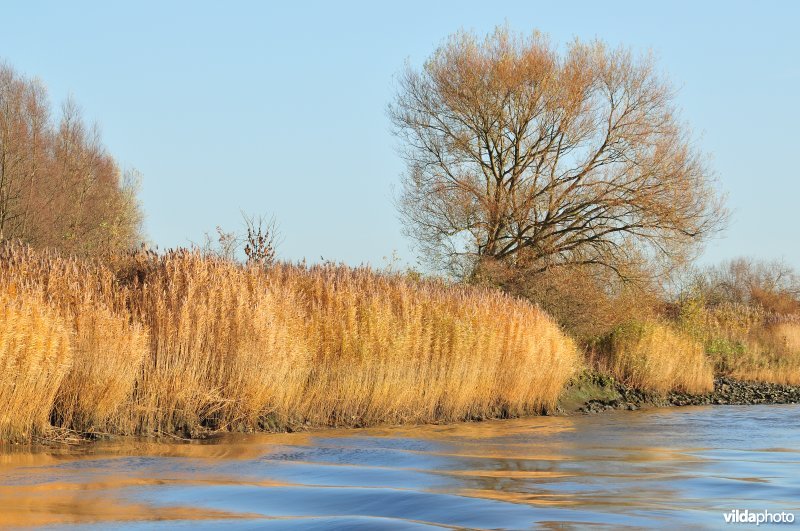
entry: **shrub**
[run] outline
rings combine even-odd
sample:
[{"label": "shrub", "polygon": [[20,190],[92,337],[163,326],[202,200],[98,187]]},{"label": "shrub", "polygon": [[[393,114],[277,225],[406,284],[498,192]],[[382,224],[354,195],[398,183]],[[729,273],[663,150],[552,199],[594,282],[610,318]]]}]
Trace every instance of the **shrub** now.
[{"label": "shrub", "polygon": [[603,268],[584,266],[558,267],[538,274],[533,274],[506,266],[498,261],[484,260],[473,281],[479,284],[495,286],[510,294],[524,298],[535,303],[552,316],[565,331],[583,345],[589,344],[607,335],[617,327],[632,320],[654,318],[660,304],[654,287],[645,280],[643,272],[630,272],[638,277],[636,281],[624,282]]}]

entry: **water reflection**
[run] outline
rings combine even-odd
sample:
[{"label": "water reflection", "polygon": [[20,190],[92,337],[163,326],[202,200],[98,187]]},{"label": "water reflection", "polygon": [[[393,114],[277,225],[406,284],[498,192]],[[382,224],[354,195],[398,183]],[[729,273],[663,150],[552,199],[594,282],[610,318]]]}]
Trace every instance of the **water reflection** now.
[{"label": "water reflection", "polygon": [[329,431],[299,434],[226,436],[210,442],[185,444],[127,440],[92,445],[79,450],[17,451],[0,455],[0,526],[75,525],[181,528],[301,528],[396,529],[433,527],[510,528],[598,525],[613,527],[670,526],[721,526],[723,512],[736,508],[800,512],[800,406],[750,406],[689,408],[614,413],[591,417],[539,418],[466,424]]}]

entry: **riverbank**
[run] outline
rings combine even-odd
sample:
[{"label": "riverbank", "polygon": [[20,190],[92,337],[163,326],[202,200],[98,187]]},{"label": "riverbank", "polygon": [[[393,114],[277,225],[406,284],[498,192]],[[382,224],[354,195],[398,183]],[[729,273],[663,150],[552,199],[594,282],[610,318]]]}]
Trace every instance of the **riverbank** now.
[{"label": "riverbank", "polygon": [[714,379],[714,390],[706,393],[698,394],[671,392],[662,395],[644,392],[625,385],[606,375],[588,372],[579,376],[568,385],[561,397],[554,413],[558,415],[593,414],[613,410],[636,410],[646,408],[706,405],[748,405],[771,404],[800,404],[800,386],[784,385],[765,382],[745,381],[723,376],[719,376]]},{"label": "riverbank", "polygon": [[481,418],[518,417],[550,411],[581,362],[577,347],[552,319],[532,303],[494,290],[346,266],[275,264],[267,268],[211,257],[192,251],[175,251],[159,256],[141,252],[101,261],[83,260],[6,244],[0,246],[0,441],[25,442],[50,437],[52,433],[198,437],[221,432],[287,431],[299,427],[339,427],[439,423]]},{"label": "riverbank", "polygon": [[673,405],[728,403],[783,403],[800,401],[800,388],[722,380],[714,387],[715,371],[748,379],[796,384],[799,355],[795,355],[795,328],[773,329],[780,348],[760,349],[746,362],[776,370],[740,377],[743,365],[720,363],[740,359],[730,353],[712,359],[703,343],[670,322],[650,321],[619,326],[591,352],[580,352],[574,339],[537,305],[494,289],[345,266],[276,264],[266,267],[242,264],[185,250],[163,254],[135,253],[98,261],[66,257],[5,243],[0,248],[0,420],[0,443],[129,436],[200,439],[226,432],[284,432],[319,428],[433,424]]},{"label": "riverbank", "polygon": [[[545,417],[569,417],[591,415],[613,411],[633,411],[672,407],[715,405],[738,405],[743,406],[800,404],[800,387],[763,382],[743,381],[724,376],[716,377],[714,381],[714,391],[702,394],[692,394],[673,392],[661,395],[641,391],[625,385],[602,373],[586,371],[575,378],[567,385],[555,407],[542,413]],[[165,432],[153,433],[146,436],[91,432],[81,432],[60,428],[52,428],[46,436],[35,438],[35,446],[43,448],[67,445],[81,445],[110,440],[127,441],[161,441],[168,443],[208,440],[226,436],[228,430],[199,429],[181,436]],[[249,433],[268,435],[273,434],[305,433],[322,430],[339,429],[343,430],[387,427],[398,429],[442,425],[474,424],[504,419],[518,421],[533,419],[538,415],[500,414],[493,415],[477,415],[455,421],[436,420],[431,422],[360,425],[356,423],[336,426],[299,422],[280,425],[263,425],[258,430],[242,430]]]}]

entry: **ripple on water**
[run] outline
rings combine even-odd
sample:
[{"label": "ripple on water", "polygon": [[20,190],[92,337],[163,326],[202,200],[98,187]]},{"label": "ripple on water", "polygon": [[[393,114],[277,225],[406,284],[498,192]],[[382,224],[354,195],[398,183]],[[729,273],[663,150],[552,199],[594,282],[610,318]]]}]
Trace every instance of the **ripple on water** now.
[{"label": "ripple on water", "polygon": [[615,527],[634,526],[720,526],[723,513],[734,508],[800,512],[800,406],[740,406],[667,409],[569,418],[537,418],[452,425],[322,431],[301,434],[228,436],[204,444],[165,444],[142,441],[100,443],[79,451],[49,451],[0,455],[0,526],[43,525],[63,527],[199,529],[224,527],[246,529],[329,529],[516,528],[549,527],[562,523]]}]

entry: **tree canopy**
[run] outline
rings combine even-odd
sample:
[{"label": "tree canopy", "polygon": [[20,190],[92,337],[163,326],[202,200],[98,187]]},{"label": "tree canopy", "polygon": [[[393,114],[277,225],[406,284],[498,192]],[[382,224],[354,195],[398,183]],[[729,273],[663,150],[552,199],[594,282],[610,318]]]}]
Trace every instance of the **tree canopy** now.
[{"label": "tree canopy", "polygon": [[39,81],[21,76],[10,67],[0,63],[0,240],[20,240],[35,246],[60,249],[66,252],[86,255],[128,249],[140,241],[142,216],[136,195],[137,180],[135,172],[124,173],[102,144],[98,128],[86,125],[76,104],[70,100],[64,103],[58,121],[52,118],[46,89]]},{"label": "tree canopy", "polygon": [[485,261],[495,261],[533,273],[562,265],[588,265],[610,269],[621,276],[684,260],[724,224],[726,217],[723,198],[714,188],[714,177],[686,126],[679,120],[669,84],[658,75],[651,56],[637,56],[625,49],[611,49],[602,42],[572,42],[562,52],[539,33],[521,37],[501,27],[483,40],[468,32],[455,33],[418,69],[408,66],[399,77],[399,89],[389,111],[407,166],[398,203],[408,233],[417,241],[426,258],[456,274],[470,275]]}]

